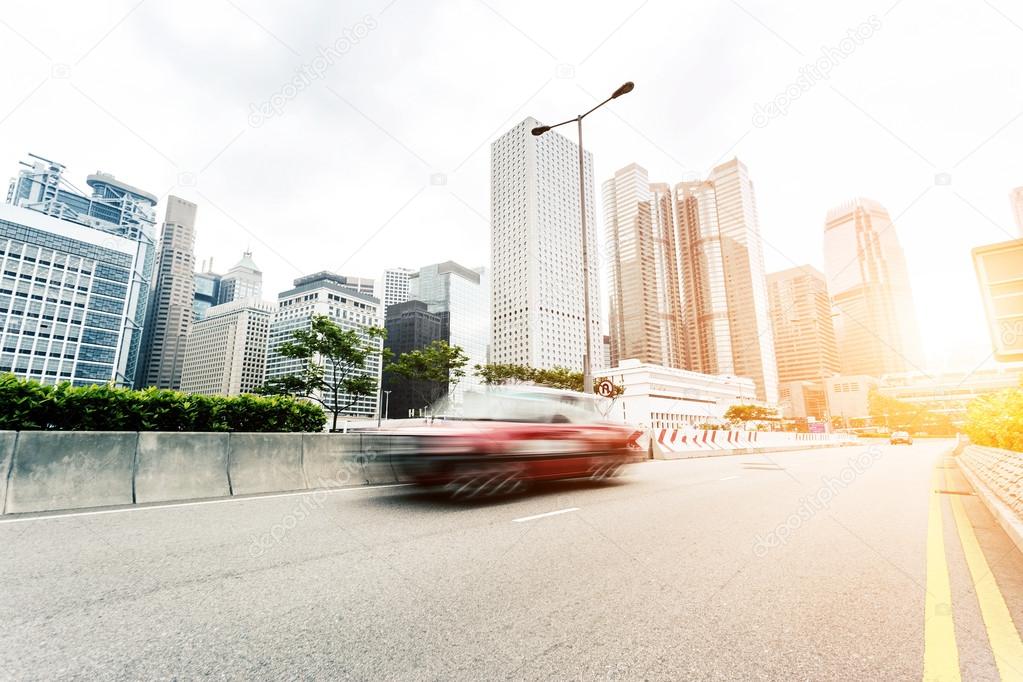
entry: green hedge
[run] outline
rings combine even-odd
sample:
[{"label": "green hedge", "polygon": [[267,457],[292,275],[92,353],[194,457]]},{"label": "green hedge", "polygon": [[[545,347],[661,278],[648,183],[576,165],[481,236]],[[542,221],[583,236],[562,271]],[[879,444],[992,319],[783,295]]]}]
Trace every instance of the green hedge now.
[{"label": "green hedge", "polygon": [[322,408],[312,403],[282,396],[265,397],[249,395],[234,397],[208,396],[157,389],[134,390],[101,385],[74,387],[67,383],[52,386],[21,379],[11,374],[2,374],[0,378],[0,430],[165,431],[207,432],[212,431],[259,432],[321,432],[327,420]]},{"label": "green hedge", "polygon": [[981,396],[972,401],[968,406],[965,430],[972,443],[982,445],[1023,452],[1023,389],[1007,389],[1002,391]]}]

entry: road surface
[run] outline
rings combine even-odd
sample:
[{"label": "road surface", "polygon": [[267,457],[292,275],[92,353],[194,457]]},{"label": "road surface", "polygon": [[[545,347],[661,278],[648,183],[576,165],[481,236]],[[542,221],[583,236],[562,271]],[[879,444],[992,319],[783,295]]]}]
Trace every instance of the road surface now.
[{"label": "road surface", "polygon": [[[0,670],[4,679],[258,677],[373,679],[918,679],[934,677],[990,680],[1020,664],[1013,648],[1014,627],[999,632],[989,607],[1002,597],[1003,617],[1023,624],[1023,559],[974,495],[954,466],[946,442],[920,440],[913,446],[878,445],[640,464],[615,483],[564,482],[542,486],[530,494],[479,504],[454,503],[401,486],[281,495],[77,514],[0,519],[2,575]],[[957,527],[953,499],[969,522]]]}]

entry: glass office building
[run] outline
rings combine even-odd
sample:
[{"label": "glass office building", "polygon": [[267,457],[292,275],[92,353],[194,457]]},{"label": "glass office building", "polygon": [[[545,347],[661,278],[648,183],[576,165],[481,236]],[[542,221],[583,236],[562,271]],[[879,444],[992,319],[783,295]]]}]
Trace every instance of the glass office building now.
[{"label": "glass office building", "polygon": [[108,383],[131,387],[135,376],[154,258],[155,214],[156,197],[99,172],[86,179],[94,193],[89,197],[62,179],[63,165],[35,156],[10,186],[6,204],[0,206],[0,370],[50,384],[68,380],[76,385]]},{"label": "glass office building", "polygon": [[34,155],[7,190],[7,201],[0,209],[0,371],[49,383],[68,380],[78,385],[107,382],[128,387],[134,383],[152,271],[157,197],[100,172],[86,178],[93,194],[85,194],[62,178],[63,166]]},{"label": "glass office building", "polygon": [[488,274],[486,268],[470,269],[448,260],[443,263],[427,266],[410,275],[409,299],[425,302],[430,313],[447,316],[447,324],[442,336],[450,345],[461,347],[469,359],[465,369],[466,373],[452,391],[452,398],[457,402],[467,388],[482,385],[482,380],[474,374],[474,366],[488,364],[490,337],[490,294]]}]

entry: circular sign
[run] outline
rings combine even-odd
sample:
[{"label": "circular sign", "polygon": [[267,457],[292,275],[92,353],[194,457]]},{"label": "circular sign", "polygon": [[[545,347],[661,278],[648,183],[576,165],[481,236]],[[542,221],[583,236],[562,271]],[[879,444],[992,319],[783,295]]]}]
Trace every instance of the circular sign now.
[{"label": "circular sign", "polygon": [[601,381],[598,385],[598,394],[603,397],[608,398],[612,396],[614,392],[614,386],[612,382],[606,379]]}]

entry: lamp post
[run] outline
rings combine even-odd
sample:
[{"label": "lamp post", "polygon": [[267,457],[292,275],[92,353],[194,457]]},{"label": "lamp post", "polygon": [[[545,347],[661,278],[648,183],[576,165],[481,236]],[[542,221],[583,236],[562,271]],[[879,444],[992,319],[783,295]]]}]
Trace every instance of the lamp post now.
[{"label": "lamp post", "polygon": [[575,117],[550,126],[539,126],[532,129],[531,134],[538,137],[551,130],[574,121],[577,123],[578,136],[581,221],[582,234],[581,239],[584,312],[585,342],[585,350],[583,358],[583,384],[584,392],[593,393],[593,379],[591,365],[591,323],[590,306],[588,247],[586,215],[584,162],[584,153],[582,133],[582,121],[588,115],[610,101],[630,92],[634,89],[634,83],[630,81],[621,86],[609,97],[586,112]]},{"label": "lamp post", "polygon": [[389,417],[389,396],[392,391],[390,390],[384,390],[385,398],[385,409],[384,411],[385,417],[383,418],[388,419]]}]

